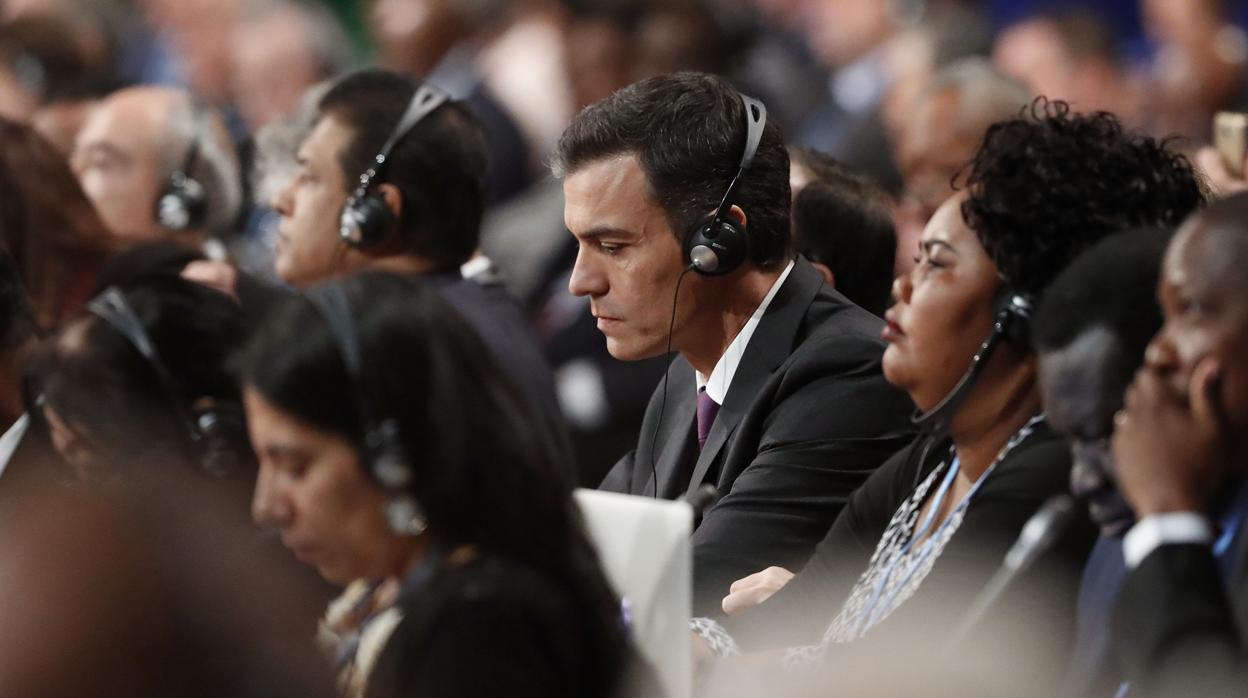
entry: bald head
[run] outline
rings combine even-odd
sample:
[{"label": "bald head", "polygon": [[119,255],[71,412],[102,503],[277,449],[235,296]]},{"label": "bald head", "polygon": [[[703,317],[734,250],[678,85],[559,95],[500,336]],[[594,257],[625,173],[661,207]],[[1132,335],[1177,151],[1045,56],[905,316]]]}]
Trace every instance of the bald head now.
[{"label": "bald head", "polygon": [[182,90],[162,87],[132,87],[115,92],[92,109],[77,138],[72,163],[84,189],[109,228],[116,235],[138,239],[152,238],[167,233],[156,221],[157,201],[173,172],[185,164],[193,141],[200,145],[191,176],[201,182],[208,194],[209,218],[205,232],[217,233],[223,222],[232,222],[240,200],[237,159],[225,128],[217,116],[195,107],[189,93]]},{"label": "bald head", "polygon": [[1224,284],[1233,289],[1248,289],[1248,191],[1219,200],[1188,218],[1180,230],[1169,254],[1173,256],[1188,256],[1195,271],[1207,277],[1211,283]]}]

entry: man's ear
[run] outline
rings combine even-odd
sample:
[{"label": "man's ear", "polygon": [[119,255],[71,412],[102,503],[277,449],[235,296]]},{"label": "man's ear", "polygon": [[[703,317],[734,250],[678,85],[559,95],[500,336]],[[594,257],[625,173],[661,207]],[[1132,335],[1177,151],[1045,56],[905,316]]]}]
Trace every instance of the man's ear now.
[{"label": "man's ear", "polygon": [[743,230],[747,229],[748,220],[744,211],[738,206],[734,204],[725,212],[724,217],[727,220],[735,221],[739,227]]},{"label": "man's ear", "polygon": [[402,212],[402,197],[401,193],[395,185],[385,182],[375,185],[374,189],[377,195],[380,196],[392,213],[396,221],[401,220]]}]

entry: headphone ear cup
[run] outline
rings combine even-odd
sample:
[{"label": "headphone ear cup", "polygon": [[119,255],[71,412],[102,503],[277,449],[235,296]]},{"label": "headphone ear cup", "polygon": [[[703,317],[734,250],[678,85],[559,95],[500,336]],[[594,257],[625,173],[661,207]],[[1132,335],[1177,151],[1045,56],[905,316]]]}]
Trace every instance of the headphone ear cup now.
[{"label": "headphone ear cup", "polygon": [[244,456],[250,449],[245,418],[241,405],[228,401],[217,401],[213,400],[192,414],[194,447],[201,467],[210,474],[219,477],[224,477],[237,471],[243,465]]},{"label": "headphone ear cup", "polygon": [[346,244],[359,249],[366,249],[380,245],[386,238],[395,223],[393,211],[380,196],[373,193],[366,193],[349,201],[342,211],[340,219],[340,237]]},{"label": "headphone ear cup", "polygon": [[1026,350],[1030,350],[1030,324],[1032,303],[1025,295],[1017,293],[1007,287],[999,292],[995,301],[996,313],[996,322],[1002,326],[1002,335],[1005,340],[1015,346]]},{"label": "headphone ear cup", "polygon": [[207,199],[205,190],[199,182],[180,171],[173,174],[165,188],[157,199],[156,221],[166,229],[178,231],[201,227],[206,219],[207,211]]},{"label": "headphone ear cup", "polygon": [[731,220],[718,220],[713,216],[698,224],[686,237],[684,247],[685,260],[696,272],[708,276],[726,275],[734,271],[743,264],[748,254],[748,239],[743,227]]}]

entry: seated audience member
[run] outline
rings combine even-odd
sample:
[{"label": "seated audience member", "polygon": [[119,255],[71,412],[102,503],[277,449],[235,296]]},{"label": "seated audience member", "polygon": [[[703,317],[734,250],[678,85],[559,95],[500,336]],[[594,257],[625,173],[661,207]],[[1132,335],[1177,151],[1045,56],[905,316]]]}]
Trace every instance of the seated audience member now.
[{"label": "seated audience member", "polygon": [[605,476],[601,490],[673,499],[711,484],[721,497],[705,513],[693,536],[694,609],[703,615],[715,609],[733,580],[765,565],[802,565],[847,499],[888,454],[910,439],[909,401],[886,384],[880,371],[880,321],[826,287],[818,272],[803,258],[794,259],[790,237],[789,160],[778,128],[766,120],[763,106],[739,94],[720,77],[680,73],[640,81],[583,110],[563,134],[556,155],[556,174],[564,181],[566,226],[580,244],[568,289],[577,296],[587,296],[612,357],[631,361],[678,352],[649,402],[635,447]]},{"label": "seated audience member", "polygon": [[810,177],[795,195],[792,214],[794,245],[822,275],[826,283],[863,308],[878,316],[882,315],[889,305],[897,243],[888,200],[884,192],[865,178],[851,172],[831,158],[815,151],[797,149],[790,151],[791,156],[797,153]]},{"label": "seated audience member", "polygon": [[[92,579],[90,591],[56,584],[36,605],[46,617],[60,617],[55,600],[105,615],[94,604],[116,604],[134,619],[120,617],[84,634],[80,626],[71,645],[59,628],[45,628],[37,641],[68,644],[61,651],[88,655],[93,661],[123,653],[116,675],[129,676],[149,695],[259,695],[324,694],[329,682],[317,685],[318,663],[308,641],[326,594],[320,582],[295,565],[249,521],[248,509],[254,469],[236,381],[227,368],[227,358],[242,340],[241,310],[221,293],[172,277],[139,284],[124,292],[112,287],[93,299],[85,311],[43,344],[29,362],[28,377],[43,399],[31,405],[32,416],[45,418],[53,446],[86,487],[76,489],[91,496],[83,511],[62,509],[65,521],[50,521],[16,501],[2,511],[17,518],[18,531],[3,544],[22,547],[29,536],[80,536],[119,556],[96,570],[94,556],[46,561],[50,569]],[[44,579],[45,568],[25,568],[6,582],[20,587]],[[38,482],[23,493],[53,503],[75,496],[51,494]],[[32,623],[31,610],[6,608]],[[153,646],[126,656],[121,648]]]},{"label": "seated audience member", "polygon": [[1101,532],[1084,569],[1077,606],[1076,641],[1062,695],[1113,696],[1124,677],[1109,653],[1110,614],[1126,571],[1123,561],[1121,536],[1134,521],[1130,510],[1117,489],[1109,446],[1113,431],[1113,414],[1122,407],[1124,391],[1143,361],[1146,346],[1163,322],[1155,296],[1162,256],[1173,232],[1169,229],[1129,231],[1113,235],[1082,254],[1053,282],[1037,310],[1031,339],[1038,356],[1038,379],[1049,424],[1070,438],[1072,451],[1071,490],[1085,505]]},{"label": "seated audience member", "polygon": [[[937,656],[930,649],[948,645],[981,590],[1028,519],[1046,499],[1069,488],[1070,450],[1045,422],[1036,381],[1036,359],[1026,339],[1029,309],[1068,262],[1091,244],[1117,230],[1147,224],[1171,224],[1202,202],[1202,190],[1188,162],[1152,139],[1125,134],[1111,114],[1073,115],[1063,103],[1038,101],[1026,115],[991,126],[970,167],[965,189],[945,202],[923,232],[919,265],[894,283],[895,306],[887,313],[885,376],[912,396],[926,433],[876,471],[853,497],[800,575],[773,568],[737,582],[722,606],[731,616],[718,621],[695,619],[694,629],[719,653],[791,646],[785,654],[790,666],[821,660],[834,670],[856,673],[879,693],[888,682],[933,675],[918,665],[967,682],[961,690],[973,695],[1008,679],[994,669],[1008,661],[1010,685],[1041,693],[1052,688],[1070,645],[1067,634],[1076,583],[1091,540],[1090,526],[1080,527],[1007,592],[962,644]],[[893,674],[882,667],[915,666],[914,673]]]},{"label": "seated audience member", "polygon": [[630,653],[619,609],[582,527],[572,496],[570,470],[542,433],[540,424],[466,323],[426,284],[410,277],[370,272],[314,288],[282,309],[252,344],[244,362],[244,395],[250,431],[261,463],[252,509],[258,522],[281,530],[283,543],[334,585],[368,579],[368,588],[354,602],[338,648],[346,695],[525,695],[601,696],[618,693]]},{"label": "seated audience member", "polygon": [[953,181],[959,171],[972,157],[986,130],[992,123],[1017,115],[1031,99],[1026,89],[994,68],[990,62],[982,58],[966,58],[950,64],[932,75],[920,92],[894,141],[896,145],[894,156],[904,180],[904,191],[895,216],[898,245],[894,268],[898,275],[909,272],[914,263],[919,235],[934,212],[953,192]]},{"label": "seated audience member", "polygon": [[213,111],[194,102],[189,92],[165,87],[131,87],[115,92],[94,107],[78,135],[72,161],[82,187],[114,235],[136,242],[170,236],[192,245],[203,246],[210,257],[223,259],[239,215],[242,197],[239,166],[232,142],[221,118]]},{"label": "seated audience member", "polygon": [[54,147],[28,126],[0,118],[0,222],[0,239],[11,255],[29,295],[40,331],[49,331],[65,319],[78,313],[91,294],[97,275],[116,244],[86,196],[64,158]]},{"label": "seated audience member", "polygon": [[1158,294],[1165,322],[1145,354],[1144,364],[1126,393],[1124,409],[1115,416],[1113,451],[1120,488],[1138,520],[1122,541],[1127,572],[1114,613],[1113,647],[1130,683],[1130,695],[1238,695],[1248,683],[1248,634],[1248,535],[1245,530],[1248,495],[1244,434],[1248,433],[1248,405],[1245,400],[1248,341],[1248,276],[1242,266],[1248,255],[1248,195],[1239,194],[1214,203],[1184,224],[1168,247],[1162,266]]},{"label": "seated audience member", "polygon": [[463,103],[446,99],[445,93],[395,73],[367,69],[341,78],[321,99],[315,124],[298,149],[298,174],[272,199],[271,206],[282,218],[276,255],[276,271],[281,280],[300,288],[334,276],[372,269],[424,276],[482,337],[506,375],[540,414],[545,433],[566,453],[569,448],[549,369],[518,305],[500,285],[468,281],[460,271],[477,249],[485,194],[486,150],[479,125]]}]

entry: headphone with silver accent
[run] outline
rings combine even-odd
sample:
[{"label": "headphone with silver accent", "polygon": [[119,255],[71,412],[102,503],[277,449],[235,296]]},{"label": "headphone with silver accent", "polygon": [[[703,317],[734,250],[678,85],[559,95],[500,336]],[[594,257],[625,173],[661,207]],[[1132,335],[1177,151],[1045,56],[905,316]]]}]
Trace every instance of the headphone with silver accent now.
[{"label": "headphone with silver accent", "polygon": [[197,162],[201,146],[200,117],[196,113],[193,139],[181,164],[168,178],[157,198],[155,216],[157,222],[164,228],[174,231],[191,230],[201,228],[207,219],[208,207],[207,193],[203,185],[190,174]]},{"label": "headphone with silver accent", "polygon": [[690,268],[700,274],[708,276],[726,275],[737,269],[747,259],[749,246],[745,227],[727,215],[733,203],[740,179],[751,163],[762,139],[766,122],[767,110],[763,102],[739,93],[744,106],[747,131],[745,144],[739,166],[714,213],[694,226],[687,232],[682,245],[683,255]]},{"label": "headphone with silver accent", "polygon": [[425,84],[417,89],[404,113],[367,170],[360,175],[358,185],[342,209],[339,220],[339,234],[342,241],[353,248],[366,249],[382,244],[395,223],[394,213],[382,197],[370,189],[399,141],[426,117],[450,99],[449,95],[435,87]]},{"label": "headphone with silver accent", "polygon": [[360,458],[367,472],[388,494],[385,513],[388,524],[396,533],[416,535],[424,531],[426,524],[424,509],[410,490],[414,477],[397,418],[376,414],[367,395],[363,375],[362,349],[349,300],[343,288],[335,282],[311,288],[305,295],[322,317],[341,356],[348,375],[364,434]]},{"label": "headphone with silver accent", "polygon": [[184,424],[191,455],[206,472],[219,477],[228,475],[239,467],[247,450],[246,424],[241,405],[231,400],[214,399],[197,406],[191,402],[163,361],[138,315],[118,287],[108,287],[87,304],[87,310],[98,317],[126,338],[152,368],[168,399]]}]

